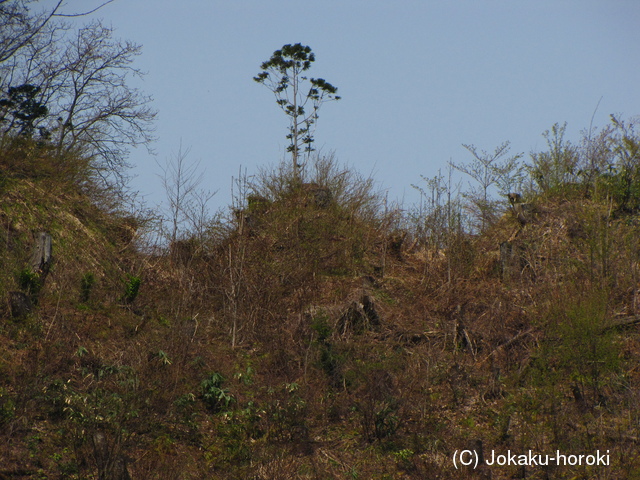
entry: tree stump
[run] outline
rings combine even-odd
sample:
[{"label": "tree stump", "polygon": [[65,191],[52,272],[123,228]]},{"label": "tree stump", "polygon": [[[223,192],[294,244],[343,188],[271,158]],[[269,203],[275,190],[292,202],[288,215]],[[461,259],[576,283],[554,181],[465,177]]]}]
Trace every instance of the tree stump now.
[{"label": "tree stump", "polygon": [[30,262],[31,271],[40,275],[42,281],[44,276],[47,274],[51,264],[52,258],[52,240],[50,235],[45,232],[39,232],[36,236],[36,240],[34,250]]},{"label": "tree stump", "polygon": [[353,301],[339,319],[337,324],[338,330],[343,336],[348,333],[361,334],[367,331],[377,329],[380,325],[380,316],[375,307],[373,299],[368,295],[364,294],[359,301]]}]

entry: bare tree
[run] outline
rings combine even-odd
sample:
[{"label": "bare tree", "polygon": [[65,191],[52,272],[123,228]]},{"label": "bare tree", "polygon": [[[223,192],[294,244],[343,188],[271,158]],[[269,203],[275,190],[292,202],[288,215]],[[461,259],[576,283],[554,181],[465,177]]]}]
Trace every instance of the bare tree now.
[{"label": "bare tree", "polygon": [[199,241],[204,240],[206,225],[210,218],[207,204],[216,193],[199,188],[204,178],[204,173],[199,170],[199,162],[189,164],[186,159],[191,149],[183,150],[181,144],[176,154],[166,161],[164,165],[159,165],[163,173],[161,177],[168,203],[168,215],[167,219],[170,225],[170,229],[168,233],[168,239],[173,245],[179,239],[181,231],[196,236]]},{"label": "bare tree", "polygon": [[[152,123],[157,113],[150,107],[151,98],[131,86],[131,80],[144,74],[133,66],[134,59],[141,53],[141,47],[132,42],[115,39],[113,29],[96,20],[75,31],[58,17],[66,18],[87,15],[95,10],[77,13],[62,12],[62,0],[46,11],[34,14],[29,8],[29,0],[0,0],[0,97],[3,103],[0,113],[4,135],[40,133],[43,138],[53,143],[61,158],[71,151],[88,160],[89,174],[107,185],[125,185],[128,150],[141,145],[149,147],[153,139]],[[11,96],[22,95],[17,103]],[[100,4],[99,8],[107,4],[110,0]],[[27,105],[20,110],[16,105]]]},{"label": "bare tree", "polygon": [[0,2],[0,63],[4,63],[13,57],[23,48],[32,43],[35,38],[44,33],[47,26],[53,17],[61,8],[63,0],[59,0],[51,9],[34,15],[28,8],[29,1],[25,0],[11,1],[13,0],[4,0]]},{"label": "bare tree", "polygon": [[15,56],[20,50],[32,44],[39,36],[47,36],[51,31],[49,27],[55,17],[79,17],[92,14],[114,0],[105,1],[96,7],[88,11],[74,12],[63,12],[64,0],[57,0],[52,6],[37,13],[33,13],[29,8],[29,4],[36,3],[36,0],[0,0],[0,63],[3,63]]},{"label": "bare tree", "polygon": [[491,190],[494,186],[502,196],[506,196],[522,179],[522,168],[518,162],[522,155],[518,154],[505,158],[510,149],[510,142],[504,142],[491,153],[480,151],[473,145],[462,145],[474,156],[470,165],[462,165],[451,163],[454,168],[471,177],[478,185],[471,185],[470,191],[463,195],[468,198],[475,213],[480,218],[480,231],[484,231],[495,215],[499,202],[491,198]]},{"label": "bare tree", "polygon": [[113,30],[96,21],[79,30],[77,37],[69,41],[60,56],[60,67],[52,67],[45,79],[51,86],[50,110],[58,125],[52,126],[55,136],[56,146],[59,154],[77,150],[81,153],[95,159],[94,166],[102,175],[120,175],[130,146],[150,145],[153,139],[151,125],[156,113],[149,105],[152,100],[127,84],[129,77],[142,77],[142,72],[132,66],[133,61],[141,52],[141,47],[133,42],[113,40]]},{"label": "bare tree", "polygon": [[4,141],[7,134],[29,135],[36,130],[45,131],[43,125],[46,121],[46,114],[32,115],[41,106],[48,114],[47,100],[52,93],[44,73],[48,66],[57,56],[57,48],[68,26],[61,22],[52,21],[54,14],[60,9],[62,1],[50,9],[39,13],[33,13],[28,7],[29,1],[5,1],[0,2],[0,91],[1,103],[0,120]]}]

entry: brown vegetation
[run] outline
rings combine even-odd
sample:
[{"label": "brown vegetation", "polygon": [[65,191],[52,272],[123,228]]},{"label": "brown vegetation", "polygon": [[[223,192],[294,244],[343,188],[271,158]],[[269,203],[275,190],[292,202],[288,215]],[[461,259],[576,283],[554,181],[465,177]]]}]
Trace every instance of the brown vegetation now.
[{"label": "brown vegetation", "polygon": [[[285,170],[265,170],[254,185],[245,185],[230,221],[208,224],[206,241],[187,236],[158,251],[140,243],[148,222],[104,207],[74,175],[36,175],[50,158],[35,145],[29,170],[12,170],[15,151],[2,152],[0,159],[0,297],[0,474],[10,478],[143,479],[512,478],[633,478],[638,475],[639,408],[637,363],[640,347],[637,331],[640,228],[632,190],[616,198],[615,178],[590,176],[591,186],[564,184],[527,193],[527,222],[521,222],[506,202],[480,234],[449,222],[438,241],[424,236],[374,192],[371,181],[339,168],[332,159],[319,161],[306,179]],[[610,451],[610,466],[498,467],[460,471],[453,468],[453,452],[471,446],[488,451],[582,454]],[[28,268],[37,231],[51,234],[54,257],[45,282]],[[33,307],[11,317],[11,291],[28,295]]]}]

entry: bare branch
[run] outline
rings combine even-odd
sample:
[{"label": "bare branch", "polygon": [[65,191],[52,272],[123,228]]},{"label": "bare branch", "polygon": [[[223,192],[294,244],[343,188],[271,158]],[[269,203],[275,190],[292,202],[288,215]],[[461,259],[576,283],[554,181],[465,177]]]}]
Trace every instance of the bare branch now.
[{"label": "bare branch", "polygon": [[23,2],[18,2],[14,5],[5,8],[0,6],[0,14],[2,14],[2,19],[0,23],[0,27],[3,32],[0,36],[0,63],[7,61],[36,37],[48,23],[62,5],[63,0],[59,0],[55,6],[48,13],[38,16],[30,16],[27,8]]},{"label": "bare branch", "polygon": [[55,14],[52,16],[59,17],[77,17],[86,16],[96,12],[105,6],[111,3],[116,0],[107,0],[97,7],[89,11],[81,13],[71,14]]}]

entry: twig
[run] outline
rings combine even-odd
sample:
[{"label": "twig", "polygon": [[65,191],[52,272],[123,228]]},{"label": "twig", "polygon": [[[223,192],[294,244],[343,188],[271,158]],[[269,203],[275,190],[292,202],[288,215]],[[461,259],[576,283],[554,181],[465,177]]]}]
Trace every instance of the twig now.
[{"label": "twig", "polygon": [[59,309],[59,307],[61,299],[62,288],[60,288],[55,312],[52,320],[47,331],[47,333],[45,337],[45,341],[47,340],[51,330],[55,322]]},{"label": "twig", "polygon": [[115,0],[107,0],[97,7],[92,10],[86,12],[73,14],[63,14],[61,13],[59,14],[54,13],[50,16],[61,17],[77,17],[89,15],[95,12],[108,4],[113,2]]},{"label": "twig", "polygon": [[640,316],[632,316],[621,319],[614,324],[604,327],[601,331],[601,333],[606,333],[612,330],[624,330],[640,324]]},{"label": "twig", "polygon": [[480,361],[478,365],[482,365],[490,358],[495,355],[498,351],[503,349],[509,346],[520,339],[526,335],[530,334],[533,330],[535,329],[531,328],[527,330],[519,333],[504,343],[499,345],[482,360]]}]

